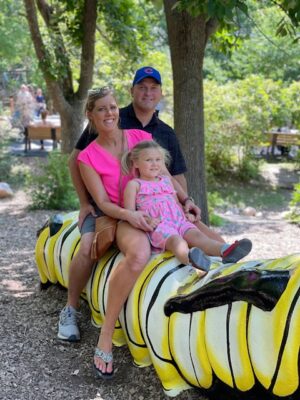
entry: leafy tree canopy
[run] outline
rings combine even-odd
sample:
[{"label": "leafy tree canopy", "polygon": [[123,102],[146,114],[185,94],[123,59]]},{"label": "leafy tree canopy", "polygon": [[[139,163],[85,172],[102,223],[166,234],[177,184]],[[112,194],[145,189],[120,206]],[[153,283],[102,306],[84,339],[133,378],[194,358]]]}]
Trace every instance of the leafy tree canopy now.
[{"label": "leafy tree canopy", "polygon": [[206,53],[207,55],[204,66],[205,76],[211,78],[224,82],[228,79],[244,79],[249,75],[258,73],[267,78],[271,78],[275,80],[292,81],[300,78],[299,59],[300,42],[295,42],[291,36],[275,36],[276,28],[282,19],[282,11],[276,6],[267,6],[263,7],[255,2],[249,2],[248,17],[240,20],[240,31],[243,31],[245,35],[242,45],[232,49],[231,53],[226,53],[218,51],[213,45],[209,44]]}]

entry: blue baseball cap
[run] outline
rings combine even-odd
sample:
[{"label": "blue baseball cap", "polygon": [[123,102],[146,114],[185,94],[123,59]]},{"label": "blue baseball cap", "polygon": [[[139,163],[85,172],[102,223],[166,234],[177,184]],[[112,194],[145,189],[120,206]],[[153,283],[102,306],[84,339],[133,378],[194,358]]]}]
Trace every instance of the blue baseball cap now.
[{"label": "blue baseball cap", "polygon": [[156,80],[160,85],[162,84],[161,80],[161,76],[158,70],[157,70],[152,67],[148,66],[140,68],[136,71],[134,79],[132,85],[133,86],[138,83],[142,80],[146,78],[152,78]]}]

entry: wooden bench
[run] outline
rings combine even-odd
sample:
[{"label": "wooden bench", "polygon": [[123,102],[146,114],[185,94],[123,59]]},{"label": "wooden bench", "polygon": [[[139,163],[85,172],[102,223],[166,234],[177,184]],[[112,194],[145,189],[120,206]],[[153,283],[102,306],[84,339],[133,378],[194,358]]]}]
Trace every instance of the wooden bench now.
[{"label": "wooden bench", "polygon": [[53,149],[57,148],[57,144],[61,139],[61,127],[50,124],[45,125],[39,124],[35,124],[37,125],[29,125],[26,130],[25,133],[25,152],[32,149],[31,148],[31,140],[45,140],[49,139],[53,141]]},{"label": "wooden bench", "polygon": [[271,147],[271,154],[274,155],[275,147],[276,146],[283,146],[288,147],[294,145],[299,146],[300,144],[300,132],[295,133],[291,132],[269,131],[270,132],[265,132],[266,137],[268,140],[268,142]]}]

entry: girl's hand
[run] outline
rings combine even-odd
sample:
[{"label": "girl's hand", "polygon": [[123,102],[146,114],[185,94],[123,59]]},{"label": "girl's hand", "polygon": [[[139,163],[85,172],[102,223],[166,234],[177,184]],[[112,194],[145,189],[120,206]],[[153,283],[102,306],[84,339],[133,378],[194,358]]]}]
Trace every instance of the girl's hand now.
[{"label": "girl's hand", "polygon": [[152,231],[153,231],[153,227],[148,223],[149,216],[145,213],[141,211],[131,211],[129,215],[127,219],[127,220],[130,224],[136,228],[140,229],[147,232]]},{"label": "girl's hand", "polygon": [[78,226],[80,230],[81,228],[81,227],[87,215],[91,214],[95,217],[97,217],[97,215],[94,208],[90,203],[86,203],[86,204],[81,205],[79,213],[78,222]]}]

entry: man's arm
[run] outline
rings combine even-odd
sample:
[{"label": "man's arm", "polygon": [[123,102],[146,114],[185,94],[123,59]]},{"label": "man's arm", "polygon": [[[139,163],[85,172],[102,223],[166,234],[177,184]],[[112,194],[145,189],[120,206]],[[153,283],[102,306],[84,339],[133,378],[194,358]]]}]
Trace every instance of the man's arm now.
[{"label": "man's arm", "polygon": [[185,177],[184,174],[180,174],[176,175],[173,175],[173,178],[179,183],[183,190],[183,191],[187,193],[188,192],[187,187],[187,182]]}]

